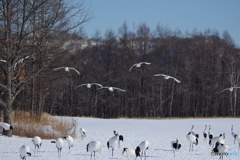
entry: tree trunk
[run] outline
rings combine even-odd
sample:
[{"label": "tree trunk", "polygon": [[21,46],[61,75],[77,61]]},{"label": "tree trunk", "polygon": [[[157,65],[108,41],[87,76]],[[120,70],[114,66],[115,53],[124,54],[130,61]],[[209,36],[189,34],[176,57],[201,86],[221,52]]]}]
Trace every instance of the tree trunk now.
[{"label": "tree trunk", "polygon": [[[8,103],[6,107],[3,107],[4,122],[10,124],[11,126],[12,122],[11,117],[12,105],[11,100],[9,104]],[[9,137],[12,137],[12,130],[7,130],[3,129],[3,133],[2,134]]]}]

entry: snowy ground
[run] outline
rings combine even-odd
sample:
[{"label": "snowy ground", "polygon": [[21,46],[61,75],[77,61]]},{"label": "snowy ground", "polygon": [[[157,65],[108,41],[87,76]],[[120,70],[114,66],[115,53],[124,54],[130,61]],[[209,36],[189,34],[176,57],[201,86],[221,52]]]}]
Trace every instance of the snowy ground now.
[{"label": "snowy ground", "polygon": [[[22,138],[14,136],[9,138],[9,137],[0,136],[0,159],[9,160],[13,160],[20,159],[19,152],[20,147],[25,144],[29,145],[32,156],[26,159],[45,160],[54,160],[59,159],[64,160],[90,160],[90,153],[86,151],[86,146],[88,142],[95,140],[101,142],[103,149],[102,153],[96,153],[96,160],[119,159],[127,159],[121,155],[123,147],[136,148],[137,145],[144,140],[148,140],[150,144],[149,150],[147,152],[146,160],[214,160],[219,160],[219,156],[210,156],[211,148],[208,144],[208,140],[203,140],[203,131],[205,125],[211,125],[214,136],[217,136],[222,133],[226,133],[226,139],[225,144],[229,145],[229,152],[237,152],[239,156],[225,156],[224,159],[229,160],[235,160],[240,159],[240,150],[238,150],[238,144],[233,144],[233,138],[231,135],[231,125],[234,125],[234,132],[240,134],[240,118],[230,119],[183,119],[161,120],[131,119],[107,119],[85,118],[75,118],[78,124],[75,131],[78,133],[80,127],[86,128],[87,136],[82,142],[80,138],[75,138],[74,145],[71,149],[71,153],[68,153],[67,141],[64,141],[64,145],[62,152],[62,157],[58,158],[57,149],[55,144],[51,143],[51,140],[43,140],[43,143],[38,153],[34,153],[34,147],[31,141],[31,138]],[[116,148],[114,152],[114,156],[111,156],[111,149],[107,149],[107,142],[113,135],[113,130],[116,130],[120,134],[124,136],[124,140],[121,144],[121,148]],[[187,133],[191,130],[191,125],[195,126],[193,130],[196,133],[200,134],[199,145],[194,146],[194,152],[189,152],[189,144],[186,138]],[[177,138],[182,145],[182,148],[176,152],[176,157],[174,158],[172,150],[170,146],[171,142]],[[137,159],[139,160],[142,158],[138,157]],[[61,116],[56,118],[62,118]],[[68,119],[72,121],[72,118]]]}]

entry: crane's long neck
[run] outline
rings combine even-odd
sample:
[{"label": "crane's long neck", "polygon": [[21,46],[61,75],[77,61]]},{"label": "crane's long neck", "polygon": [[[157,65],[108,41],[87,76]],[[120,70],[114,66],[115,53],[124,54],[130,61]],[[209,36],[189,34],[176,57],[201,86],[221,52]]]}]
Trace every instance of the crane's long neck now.
[{"label": "crane's long neck", "polygon": [[233,131],[233,126],[232,124],[231,131]]}]

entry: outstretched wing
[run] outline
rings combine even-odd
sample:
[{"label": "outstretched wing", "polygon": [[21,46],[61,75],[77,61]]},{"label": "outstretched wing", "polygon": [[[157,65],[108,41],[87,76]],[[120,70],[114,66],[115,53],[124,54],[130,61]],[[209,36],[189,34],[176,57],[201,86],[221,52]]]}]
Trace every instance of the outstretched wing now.
[{"label": "outstretched wing", "polygon": [[102,87],[100,88],[104,87],[100,84],[96,83],[91,83],[91,85],[96,85]]},{"label": "outstretched wing", "polygon": [[74,68],[69,67],[69,69],[71,69],[75,71],[79,74],[80,74],[80,72]]},{"label": "outstretched wing", "polygon": [[88,85],[86,84],[82,84],[74,88],[76,89],[82,86]]},{"label": "outstretched wing", "polygon": [[109,87],[105,87],[107,86],[103,87],[97,88],[97,90],[105,88],[109,89]]},{"label": "outstretched wing", "polygon": [[231,87],[234,88],[240,88],[240,87]]},{"label": "outstretched wing", "polygon": [[162,76],[166,77],[168,75],[160,74],[154,74],[154,76]]},{"label": "outstretched wing", "polygon": [[132,68],[136,66],[138,64],[134,64],[129,70],[129,72],[130,72]]},{"label": "outstretched wing", "polygon": [[177,79],[171,76],[169,77],[173,79],[178,83],[180,83],[182,82]]},{"label": "outstretched wing", "polygon": [[65,69],[67,67],[59,67],[52,70],[56,70],[64,68]]},{"label": "outstretched wing", "polygon": [[116,89],[121,91],[124,92],[127,92],[124,90],[119,88],[113,87],[111,88]]},{"label": "outstretched wing", "polygon": [[218,93],[219,94],[225,91],[225,90],[229,90],[231,88],[227,88],[223,90]]},{"label": "outstretched wing", "polygon": [[152,63],[146,62],[142,62],[139,64],[145,64],[150,65]]}]

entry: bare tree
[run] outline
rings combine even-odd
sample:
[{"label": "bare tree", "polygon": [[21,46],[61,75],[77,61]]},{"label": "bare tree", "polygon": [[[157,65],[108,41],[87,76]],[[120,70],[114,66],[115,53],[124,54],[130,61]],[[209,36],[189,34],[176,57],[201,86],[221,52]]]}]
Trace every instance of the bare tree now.
[{"label": "bare tree", "polygon": [[[80,2],[80,5],[70,5],[63,0],[54,1],[52,0],[34,0],[36,1],[28,0],[0,0],[0,13],[1,17],[0,22],[0,46],[1,50],[0,55],[1,59],[5,61],[1,63],[1,72],[4,76],[0,87],[4,92],[3,99],[0,99],[0,104],[3,108],[4,122],[11,124],[11,114],[14,101],[20,92],[25,89],[26,84],[32,80],[33,85],[41,84],[41,80],[35,78],[43,69],[47,67],[56,56],[63,51],[59,50],[66,39],[60,37],[72,29],[91,19],[91,11],[83,6],[83,1]],[[80,16],[79,21],[75,22],[72,22],[71,18],[77,17],[75,16]],[[3,134],[9,136],[13,134],[9,131],[4,131]],[[35,94],[38,90],[33,88],[32,94]],[[31,103],[35,105],[36,101]],[[42,99],[43,95],[38,98]]]}]

